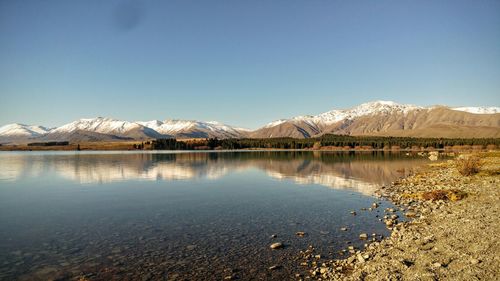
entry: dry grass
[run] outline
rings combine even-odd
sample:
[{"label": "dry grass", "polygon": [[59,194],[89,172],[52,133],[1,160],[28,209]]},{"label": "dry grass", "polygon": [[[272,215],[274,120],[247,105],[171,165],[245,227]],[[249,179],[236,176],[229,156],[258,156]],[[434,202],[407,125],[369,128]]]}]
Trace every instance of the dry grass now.
[{"label": "dry grass", "polygon": [[[27,146],[26,144],[16,145],[6,145],[0,146],[0,151],[76,151],[79,143],[81,151],[90,150],[101,150],[105,151],[110,150],[134,150],[133,145],[138,145],[146,141],[126,141],[108,142],[102,141],[104,142],[89,142],[71,143],[65,146]],[[147,149],[151,146],[145,144],[145,149]]]},{"label": "dry grass", "polygon": [[455,165],[457,169],[460,174],[466,176],[470,176],[476,174],[480,171],[482,164],[482,162],[480,158],[476,156],[471,155],[469,156],[465,156],[457,158],[455,162]]}]

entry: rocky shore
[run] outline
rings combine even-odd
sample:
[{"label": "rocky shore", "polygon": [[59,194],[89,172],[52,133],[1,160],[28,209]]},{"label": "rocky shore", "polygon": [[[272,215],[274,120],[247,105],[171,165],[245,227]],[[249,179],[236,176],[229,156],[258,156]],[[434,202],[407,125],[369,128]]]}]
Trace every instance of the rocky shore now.
[{"label": "rocky shore", "polygon": [[[314,249],[303,255],[304,263],[312,264],[309,276],[297,276],[301,279],[334,280],[500,280],[500,244],[497,233],[500,229],[500,152],[479,153],[482,165],[479,173],[469,176],[462,175],[458,172],[455,159],[425,167],[418,173],[376,191],[377,196],[388,198],[397,205],[407,218],[399,218],[392,212],[396,210],[385,210],[385,217],[381,218],[392,231],[390,237],[367,244],[363,249],[346,248],[345,252],[351,255],[345,259],[333,260],[320,264],[307,260],[314,259]],[[360,239],[368,239],[370,235],[360,234]]]}]

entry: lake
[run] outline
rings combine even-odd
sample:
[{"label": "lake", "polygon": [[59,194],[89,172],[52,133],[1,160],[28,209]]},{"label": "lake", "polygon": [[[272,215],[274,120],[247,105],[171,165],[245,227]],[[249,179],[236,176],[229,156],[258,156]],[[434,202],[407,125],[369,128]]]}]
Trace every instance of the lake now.
[{"label": "lake", "polygon": [[[383,216],[385,208],[394,207],[391,203],[371,196],[374,190],[410,173],[417,167],[427,162],[426,158],[398,153],[368,152],[364,153],[334,152],[239,151],[230,152],[0,152],[0,280],[7,280],[186,280],[220,280],[231,277],[242,280],[295,279],[295,274],[303,274],[307,268],[300,265],[299,254],[312,245],[321,256],[318,261],[341,257],[348,245],[362,248],[365,241],[359,239],[359,233],[376,233],[375,240],[390,234],[379,218]],[[378,201],[381,206],[371,211],[361,211]],[[283,243],[284,248],[273,250],[270,245],[276,242]],[[302,237],[296,232],[306,232]]]}]

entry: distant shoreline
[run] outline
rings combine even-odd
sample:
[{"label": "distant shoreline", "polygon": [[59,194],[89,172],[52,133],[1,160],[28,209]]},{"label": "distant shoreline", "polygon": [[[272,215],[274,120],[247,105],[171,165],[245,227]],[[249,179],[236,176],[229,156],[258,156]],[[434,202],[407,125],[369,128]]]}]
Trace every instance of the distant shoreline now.
[{"label": "distant shoreline", "polygon": [[[28,146],[27,144],[13,145],[0,145],[0,151],[68,151],[83,151],[108,151],[141,152],[169,151],[173,152],[177,151],[188,152],[209,152],[252,151],[292,151],[331,152],[416,152],[414,153],[435,151],[444,152],[471,151],[487,151],[492,149],[466,146],[453,148],[438,148],[430,147],[417,149],[413,148],[390,148],[383,149],[355,148],[333,147],[322,147],[318,149],[309,148],[299,149],[269,148],[255,148],[233,149],[205,149],[171,150],[156,150],[148,148],[142,149],[137,149],[133,148],[134,143],[136,145],[141,142],[100,142],[74,143],[70,143],[69,145],[57,146]],[[80,149],[77,148],[79,144]]]}]

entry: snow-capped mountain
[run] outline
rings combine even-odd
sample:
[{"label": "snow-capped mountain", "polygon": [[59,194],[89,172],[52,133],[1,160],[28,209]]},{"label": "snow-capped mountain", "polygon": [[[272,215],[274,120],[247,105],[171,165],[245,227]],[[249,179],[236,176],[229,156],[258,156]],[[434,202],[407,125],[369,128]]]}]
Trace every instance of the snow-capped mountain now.
[{"label": "snow-capped mountain", "polygon": [[[287,119],[276,120],[251,133],[251,137],[259,138],[270,137],[293,137],[300,138],[317,136],[327,133],[357,135],[370,135],[419,136],[434,137],[438,136],[447,137],[458,137],[462,136],[479,137],[495,137],[500,136],[500,115],[496,114],[500,112],[497,107],[471,107],[453,108],[442,106],[423,107],[409,104],[400,104],[390,101],[375,101],[362,104],[349,109],[332,110],[315,116],[300,116]],[[469,131],[474,127],[476,131]]]},{"label": "snow-capped mountain", "polygon": [[26,142],[24,141],[35,139],[46,134],[50,130],[42,126],[35,126],[15,123],[14,124],[10,124],[0,127],[0,143],[13,143]]},{"label": "snow-capped mountain", "polygon": [[493,114],[500,113],[500,107],[459,107],[455,108],[452,108],[453,110],[466,112],[476,114]]},{"label": "snow-capped mountain", "polygon": [[23,124],[13,123],[15,124],[11,124],[0,127],[0,135],[3,136],[15,136],[36,137],[45,134],[50,130],[46,128],[41,126],[32,126]]},{"label": "snow-capped mountain", "polygon": [[131,122],[101,117],[93,118],[80,119],[75,121],[53,129],[49,131],[46,135],[40,137],[43,140],[68,140],[72,141],[81,140],[89,141],[106,140],[139,140],[153,138],[170,137],[161,134],[150,128],[144,126],[135,122]]},{"label": "snow-capped mountain", "polygon": [[299,116],[288,119],[282,119],[271,122],[267,124],[262,128],[253,132],[250,136],[255,137],[279,137],[283,136],[296,137],[309,137],[323,133],[324,129],[329,126],[341,122],[347,123],[360,117],[372,115],[383,115],[406,114],[411,111],[423,110],[423,107],[406,104],[400,104],[390,101],[374,101],[359,105],[350,109],[340,110],[335,109],[318,115],[311,115]]},{"label": "snow-capped mountain", "polygon": [[62,126],[58,127],[51,131],[53,133],[68,133],[81,130],[82,131],[90,131],[99,133],[116,134],[118,135],[123,134],[141,127],[141,125],[136,123],[126,121],[122,121],[109,118],[97,117],[98,118],[80,119]]},{"label": "snow-capped mountain", "polygon": [[362,104],[347,110],[333,110],[314,116],[301,116],[292,118],[293,120],[304,121],[310,121],[316,124],[321,125],[329,125],[341,121],[347,120],[351,120],[362,116],[380,114],[384,114],[407,113],[414,110],[420,110],[424,108],[422,107],[406,104],[398,104],[394,102],[390,101],[375,101]]},{"label": "snow-capped mountain", "polygon": [[236,128],[221,123],[215,122],[190,121],[186,120],[172,120],[160,121],[156,120],[144,122],[139,121],[133,122],[118,120],[110,118],[99,117],[95,118],[84,118],[49,130],[39,126],[32,126],[16,124],[7,125],[0,128],[0,141],[5,143],[14,142],[55,141],[108,141],[131,140],[142,140],[160,138],[210,138],[214,137],[221,138],[238,138],[243,136],[248,132],[244,129]]},{"label": "snow-capped mountain", "polygon": [[244,131],[242,129],[236,128],[214,121],[207,122],[186,120],[167,120],[163,121],[153,120],[154,121],[138,122],[137,123],[150,128],[161,134],[168,135],[172,135],[177,137],[200,138],[208,138],[212,137],[223,138],[236,138],[241,137]]},{"label": "snow-capped mountain", "polygon": [[454,107],[438,106],[424,107],[387,101],[375,101],[362,104],[349,109],[336,109],[317,115],[306,115],[273,121],[259,129],[253,131],[227,125],[213,121],[208,122],[187,120],[143,121],[131,122],[101,117],[84,119],[80,119],[56,128],[48,129],[44,127],[19,124],[12,124],[0,127],[0,143],[22,143],[40,141],[97,141],[142,140],[160,138],[231,138],[252,137],[257,138],[280,137],[290,137],[301,138],[318,136],[326,133],[356,135],[377,135],[431,137],[500,137],[500,107]]}]

